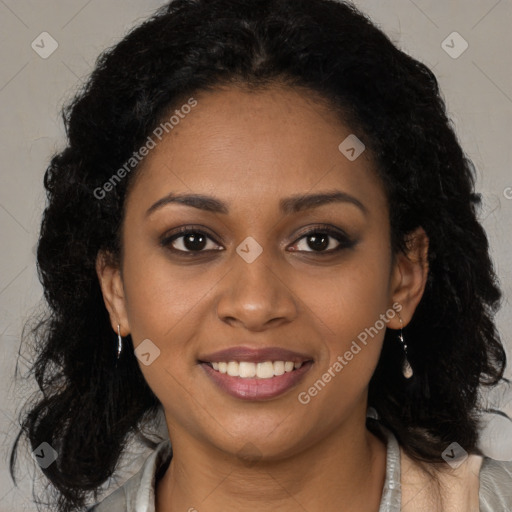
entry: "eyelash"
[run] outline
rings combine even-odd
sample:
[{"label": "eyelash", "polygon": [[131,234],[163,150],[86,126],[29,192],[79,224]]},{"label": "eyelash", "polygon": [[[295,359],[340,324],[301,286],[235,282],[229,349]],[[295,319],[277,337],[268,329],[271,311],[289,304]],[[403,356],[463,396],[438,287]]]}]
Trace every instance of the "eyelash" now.
[{"label": "eyelash", "polygon": [[[315,234],[323,234],[333,238],[339,243],[338,247],[325,251],[307,251],[295,250],[291,252],[304,253],[312,253],[318,255],[331,255],[345,249],[352,248],[356,242],[352,240],[343,232],[326,225],[327,226],[318,226],[301,234],[292,245],[296,245],[302,239]],[[180,255],[187,257],[195,257],[207,252],[209,250],[191,251],[184,251],[180,249],[176,249],[171,246],[172,242],[189,234],[196,234],[205,236],[219,245],[208,233],[200,229],[195,229],[190,226],[185,226],[180,228],[170,236],[166,236],[161,240],[160,244],[174,253]]]}]

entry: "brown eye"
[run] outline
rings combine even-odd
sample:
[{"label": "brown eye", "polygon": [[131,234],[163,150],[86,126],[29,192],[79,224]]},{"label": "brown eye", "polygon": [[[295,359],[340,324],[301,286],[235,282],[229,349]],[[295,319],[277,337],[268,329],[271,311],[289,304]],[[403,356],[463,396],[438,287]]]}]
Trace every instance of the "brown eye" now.
[{"label": "brown eye", "polygon": [[295,244],[297,246],[302,239],[306,240],[302,244],[302,248],[295,248],[291,251],[298,252],[316,252],[320,254],[325,253],[330,254],[346,248],[354,247],[355,243],[349,237],[340,231],[328,227],[323,228],[318,228],[309,231],[302,235]]},{"label": "brown eye", "polygon": [[196,253],[205,252],[209,250],[217,250],[218,245],[216,243],[208,244],[208,241],[214,242],[212,238],[206,233],[200,230],[187,228],[180,228],[179,232],[166,237],[159,243],[163,246],[168,248],[173,251],[180,253]]}]

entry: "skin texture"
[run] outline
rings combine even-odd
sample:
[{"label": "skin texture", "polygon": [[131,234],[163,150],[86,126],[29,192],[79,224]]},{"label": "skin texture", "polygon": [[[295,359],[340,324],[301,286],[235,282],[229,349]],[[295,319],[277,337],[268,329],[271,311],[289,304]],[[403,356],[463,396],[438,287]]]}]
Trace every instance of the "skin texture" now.
[{"label": "skin texture", "polygon": [[[148,384],[163,404],[174,453],[171,465],[156,488],[157,512],[196,509],[200,511],[280,511],[312,510],[378,511],[385,474],[385,445],[365,428],[368,384],[378,361],[384,335],[384,328],[305,406],[298,401],[297,394],[310,388],[360,334],[397,302],[406,327],[422,295],[428,271],[427,260],[428,239],[421,228],[412,236],[409,257],[391,252],[388,202],[367,150],[352,163],[337,148],[351,132],[333,113],[301,92],[278,86],[256,93],[233,87],[196,95],[198,106],[148,154],[128,195],[122,231],[123,252],[120,270],[99,253],[97,270],[114,332],[120,323],[122,336],[131,334],[135,348],[147,337],[160,349],[160,356],[149,366],[140,365]],[[254,348],[276,346],[308,354],[315,363],[297,386],[272,400],[245,401],[230,396],[213,385],[198,362],[198,355],[240,345]],[[279,201],[287,196],[340,190],[362,202],[365,212],[350,202],[333,203],[287,215],[279,212]],[[181,204],[167,204],[147,215],[147,209],[170,192],[212,195],[228,204],[229,214],[212,213]],[[355,244],[328,255],[314,250],[304,233],[324,223],[344,231]],[[209,237],[203,253],[194,259],[171,252],[170,247],[186,251],[183,237],[162,248],[160,240],[185,225],[205,231]],[[264,250],[254,262],[248,264],[235,250],[250,235]],[[394,330],[401,327],[396,315],[387,325]],[[334,238],[330,238],[327,251],[340,245]],[[236,455],[242,450],[246,460]]]}]

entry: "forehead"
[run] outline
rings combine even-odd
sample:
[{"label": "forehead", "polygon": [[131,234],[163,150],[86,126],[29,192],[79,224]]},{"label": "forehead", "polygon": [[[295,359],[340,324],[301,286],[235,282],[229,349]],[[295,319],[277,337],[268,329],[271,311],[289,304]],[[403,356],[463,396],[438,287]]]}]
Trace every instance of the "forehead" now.
[{"label": "forehead", "polygon": [[[320,103],[304,92],[284,87],[255,91],[233,88],[193,95],[197,104],[191,109],[184,110],[179,117],[175,116],[175,125],[149,153],[141,165],[129,199],[132,204],[149,207],[164,194],[172,192],[188,193],[193,192],[217,196],[241,209],[248,207],[253,208],[273,203],[279,208],[276,198],[322,190],[338,190],[365,198],[372,203],[383,203],[384,194],[368,151],[364,151],[355,159],[347,159],[346,146],[354,146],[356,136],[325,103]],[[355,150],[361,151],[362,145]]]}]

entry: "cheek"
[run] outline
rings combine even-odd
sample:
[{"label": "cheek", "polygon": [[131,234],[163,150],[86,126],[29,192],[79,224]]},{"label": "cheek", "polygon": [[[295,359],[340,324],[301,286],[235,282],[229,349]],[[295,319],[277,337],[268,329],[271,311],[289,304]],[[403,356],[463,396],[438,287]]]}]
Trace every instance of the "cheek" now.
[{"label": "cheek", "polygon": [[138,243],[137,237],[131,237],[135,243],[128,239],[125,244],[125,257],[123,261],[123,274],[127,313],[131,334],[135,350],[143,340],[149,339],[159,350],[158,358],[149,365],[139,364],[146,381],[163,403],[166,396],[173,396],[177,406],[182,402],[182,386],[192,389],[187,383],[195,378],[197,372],[203,370],[197,366],[196,356],[210,331],[209,327],[215,320],[213,316],[216,286],[226,270],[219,271],[213,267],[208,270],[197,265],[179,265],[172,262],[161,249]]},{"label": "cheek", "polygon": [[320,309],[327,325],[331,328],[333,332],[339,335],[338,342],[332,346],[338,349],[342,349],[348,341],[356,338],[360,333],[374,325],[390,306],[391,251],[386,241],[376,237],[372,238],[367,237],[361,244],[356,253],[335,271],[325,285],[317,289],[316,294],[321,304]]},{"label": "cheek", "polygon": [[123,262],[123,278],[126,300],[126,307],[134,343],[145,338],[155,339],[155,343],[172,342],[174,329],[178,329],[180,323],[206,293],[204,279],[198,279],[198,272],[197,267],[172,265],[161,248],[144,240],[144,233],[140,237],[131,235],[125,241],[125,256]]},{"label": "cheek", "polygon": [[140,252],[134,251],[129,254],[127,250],[124,262],[126,305],[131,334],[135,350],[143,340],[149,339],[157,348],[157,357],[147,366],[139,360],[139,366],[149,386],[168,411],[181,418],[182,423],[189,421],[186,416],[182,417],[184,411],[190,411],[190,395],[187,389],[193,390],[188,381],[190,373],[198,370],[193,356],[196,352],[197,332],[199,325],[197,311],[204,307],[207,300],[207,294],[213,283],[208,284],[204,276],[190,269],[184,272],[180,269],[171,269],[162,257],[147,257]]},{"label": "cheek", "polygon": [[387,324],[397,314],[391,307],[389,289],[391,255],[389,247],[380,238],[376,238],[364,248],[360,248],[358,257],[353,258],[334,275],[330,285],[317,288],[316,294],[320,303],[316,307],[324,326],[322,330],[326,357],[319,363],[318,376],[321,381],[315,388],[322,389],[323,383],[331,389],[331,393],[326,393],[324,399],[334,407],[353,401],[363,392],[370,380],[378,361]]}]

